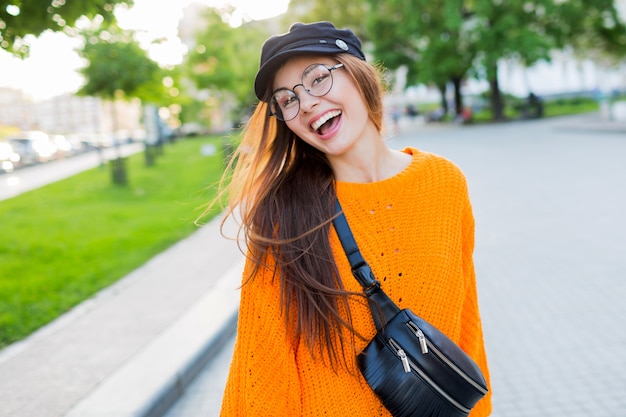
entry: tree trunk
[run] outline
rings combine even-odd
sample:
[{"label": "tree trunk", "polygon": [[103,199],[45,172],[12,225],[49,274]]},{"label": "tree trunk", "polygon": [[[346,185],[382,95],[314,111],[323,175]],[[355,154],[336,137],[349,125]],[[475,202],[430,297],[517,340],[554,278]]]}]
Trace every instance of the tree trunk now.
[{"label": "tree trunk", "polygon": [[112,180],[114,184],[121,185],[127,185],[128,182],[127,177],[125,164],[125,160],[122,156],[121,151],[121,145],[117,137],[118,124],[117,113],[115,98],[112,101],[111,112],[112,110],[112,125],[114,146],[116,147],[117,153],[117,158],[111,161],[112,173]]},{"label": "tree trunk", "polygon": [[455,111],[457,116],[462,114],[464,109],[463,98],[461,91],[462,86],[461,85],[462,81],[462,77],[453,77],[452,82],[454,86]]},{"label": "tree trunk", "polygon": [[437,88],[439,89],[441,97],[441,106],[444,115],[447,115],[449,110],[448,105],[448,103],[446,97],[446,84],[441,84],[443,85],[438,85]]},{"label": "tree trunk", "polygon": [[491,96],[490,98],[491,102],[492,116],[494,121],[502,121],[505,119],[504,114],[504,105],[503,100],[499,86],[498,78],[497,73],[497,64],[495,64],[493,69],[492,76],[489,80],[490,87],[491,91]]}]

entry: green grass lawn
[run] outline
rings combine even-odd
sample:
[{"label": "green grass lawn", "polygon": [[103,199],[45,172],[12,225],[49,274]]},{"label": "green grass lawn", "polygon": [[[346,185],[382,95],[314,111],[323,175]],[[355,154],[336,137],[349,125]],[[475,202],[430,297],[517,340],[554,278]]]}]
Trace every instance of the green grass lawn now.
[{"label": "green grass lawn", "polygon": [[[115,282],[159,253],[196,230],[194,222],[207,202],[215,196],[216,184],[222,172],[221,137],[181,139],[164,147],[162,154],[156,157],[154,165],[146,166],[143,152],[127,158],[128,186],[113,185],[109,168],[95,168],[72,177],[0,202],[0,217],[2,221],[2,238],[0,242],[0,348],[21,339],[97,292]],[[202,156],[201,146],[214,144],[218,152],[212,156]]]},{"label": "green grass lawn", "polygon": [[[561,99],[543,102],[544,112],[544,117],[555,117],[559,116],[580,114],[594,112],[599,110],[599,105],[595,99],[579,97],[573,97],[575,98]],[[505,116],[507,120],[516,120],[521,118],[520,108],[526,101],[522,99],[512,100],[508,99],[505,108]],[[492,114],[490,108],[486,108],[481,111],[473,115],[473,121],[478,123],[483,122],[492,122]]]},{"label": "green grass lawn", "polygon": [[580,98],[581,99],[559,100],[545,103],[545,114],[547,117],[551,117],[576,114],[594,112],[599,111],[599,106],[598,102],[592,99],[588,99]]}]

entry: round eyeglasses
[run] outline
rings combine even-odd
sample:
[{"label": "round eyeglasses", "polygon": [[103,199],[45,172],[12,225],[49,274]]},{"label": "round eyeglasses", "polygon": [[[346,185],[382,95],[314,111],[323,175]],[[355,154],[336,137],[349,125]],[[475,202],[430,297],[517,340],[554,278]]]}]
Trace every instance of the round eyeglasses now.
[{"label": "round eyeglasses", "polygon": [[311,96],[320,97],[326,95],[331,89],[333,84],[332,71],[344,66],[340,63],[330,67],[320,64],[312,64],[305,69],[302,75],[302,82],[292,87],[292,89],[280,88],[274,92],[270,101],[270,113],[279,120],[284,121],[289,121],[293,119],[298,115],[300,108],[300,101],[299,97],[294,91],[298,86],[302,86],[305,91]]}]

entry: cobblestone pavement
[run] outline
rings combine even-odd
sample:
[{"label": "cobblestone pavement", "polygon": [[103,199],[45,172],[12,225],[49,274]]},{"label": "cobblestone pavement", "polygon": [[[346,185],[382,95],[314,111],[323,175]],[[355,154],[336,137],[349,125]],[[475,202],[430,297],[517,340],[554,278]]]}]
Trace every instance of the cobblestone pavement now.
[{"label": "cobblestone pavement", "polygon": [[[571,128],[580,125],[580,117],[488,126],[448,127],[417,127],[390,140],[393,147],[413,146],[446,156],[460,166],[467,176],[476,218],[476,243],[475,260],[485,335],[490,363],[495,417],[575,417],[579,416],[617,417],[626,415],[626,266],[626,134],[614,130]],[[217,416],[232,349],[232,341],[197,378],[195,382],[165,417]]]}]

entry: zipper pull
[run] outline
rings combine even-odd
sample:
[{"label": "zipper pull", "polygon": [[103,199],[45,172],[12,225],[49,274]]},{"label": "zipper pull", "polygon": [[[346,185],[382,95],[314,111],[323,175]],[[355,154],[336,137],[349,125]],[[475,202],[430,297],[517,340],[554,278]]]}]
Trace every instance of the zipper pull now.
[{"label": "zipper pull", "polygon": [[404,369],[405,373],[410,373],[411,371],[408,358],[404,350],[403,349],[399,349],[398,352],[397,352],[402,362]]},{"label": "zipper pull", "polygon": [[426,338],[423,332],[418,328],[416,332],[416,336],[418,337],[420,345],[422,352],[422,354],[426,354],[428,353],[428,349],[426,341]]}]

